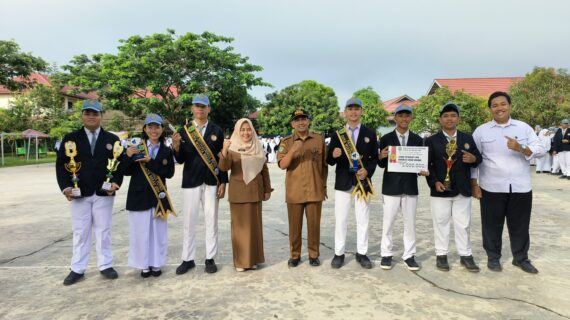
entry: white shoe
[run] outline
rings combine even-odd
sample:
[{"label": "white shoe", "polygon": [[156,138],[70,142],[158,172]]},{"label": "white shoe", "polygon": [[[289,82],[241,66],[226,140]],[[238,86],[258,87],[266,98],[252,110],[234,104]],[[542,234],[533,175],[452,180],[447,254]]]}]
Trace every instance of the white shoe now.
[{"label": "white shoe", "polygon": [[243,272],[246,270],[244,268],[240,268],[236,267],[235,270],[238,272]]}]

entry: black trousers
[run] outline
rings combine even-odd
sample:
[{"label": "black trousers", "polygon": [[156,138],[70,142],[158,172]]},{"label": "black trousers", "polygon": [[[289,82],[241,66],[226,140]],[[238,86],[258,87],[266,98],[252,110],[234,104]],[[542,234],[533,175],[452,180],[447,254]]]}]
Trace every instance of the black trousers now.
[{"label": "black trousers", "polygon": [[483,245],[489,259],[499,259],[501,256],[503,228],[506,219],[509,235],[513,259],[520,261],[528,259],[528,252],[530,244],[529,230],[532,202],[532,191],[525,193],[495,193],[482,190],[482,199],[480,200],[482,225]]}]

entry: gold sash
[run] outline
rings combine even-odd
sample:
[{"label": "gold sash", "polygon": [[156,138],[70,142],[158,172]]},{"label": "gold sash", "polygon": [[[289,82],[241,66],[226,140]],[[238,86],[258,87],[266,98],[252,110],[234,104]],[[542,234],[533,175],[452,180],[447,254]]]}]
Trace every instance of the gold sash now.
[{"label": "gold sash", "polygon": [[[354,189],[353,194],[359,198],[363,199],[368,202],[371,196],[375,195],[372,185],[371,181],[368,176],[363,180],[359,179],[357,174],[355,174],[356,178],[357,184]],[[345,154],[349,162],[349,166],[353,166],[352,165],[351,153],[357,152],[355,145],[347,133],[345,128],[336,131],[338,137]],[[360,157],[358,160],[360,168],[365,168]]]},{"label": "gold sash", "polygon": [[[140,167],[146,178],[158,202],[154,215],[155,218],[160,218],[166,220],[169,214],[176,216],[170,197],[167,191],[166,187],[159,176],[151,171],[147,168],[145,162],[140,162]],[[141,140],[144,147],[146,155],[150,155],[147,148],[147,143],[145,140]]]},{"label": "gold sash", "polygon": [[184,126],[184,129],[198,153],[208,168],[216,179],[217,185],[221,184],[220,183],[217,173],[219,172],[218,165],[216,159],[214,155],[206,143],[202,136],[198,131],[192,121],[192,123],[189,129],[187,125]]}]

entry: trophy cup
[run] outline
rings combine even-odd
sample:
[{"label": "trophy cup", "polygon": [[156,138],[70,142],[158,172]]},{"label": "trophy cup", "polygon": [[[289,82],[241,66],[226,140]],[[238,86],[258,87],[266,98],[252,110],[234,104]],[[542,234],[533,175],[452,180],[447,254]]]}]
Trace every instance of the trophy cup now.
[{"label": "trophy cup", "polygon": [[106,174],[107,178],[105,182],[103,183],[102,190],[106,191],[110,191],[112,187],[112,183],[110,181],[113,177],[113,172],[117,170],[120,161],[117,161],[118,157],[122,154],[123,150],[123,148],[119,140],[114,143],[113,150],[113,159],[108,159],[108,163],[107,167],[108,173]]},{"label": "trophy cup", "polygon": [[137,137],[133,137],[135,138],[131,138],[128,142],[128,146],[131,147],[135,147],[138,149],[139,153],[133,155],[131,159],[135,161],[144,158],[146,154],[142,139]]},{"label": "trophy cup", "polygon": [[351,155],[352,164],[349,168],[349,172],[353,174],[357,173],[359,169],[359,163],[360,157],[359,153],[355,151]]},{"label": "trophy cup", "polygon": [[77,155],[77,151],[75,141],[67,141],[64,146],[65,146],[65,153],[70,159],[69,163],[64,164],[65,169],[70,172],[72,176],[71,181],[73,182],[72,195],[73,198],[77,198],[81,197],[81,192],[78,186],[79,179],[77,173],[81,167],[81,162],[75,162],[74,157],[78,156]]},{"label": "trophy cup", "polygon": [[444,186],[446,190],[450,190],[451,186],[450,171],[455,161],[454,157],[457,150],[457,146],[456,141],[455,139],[452,139],[447,143],[446,148],[446,153],[448,157],[447,159],[443,158],[446,162],[447,171],[446,176],[444,182]]}]

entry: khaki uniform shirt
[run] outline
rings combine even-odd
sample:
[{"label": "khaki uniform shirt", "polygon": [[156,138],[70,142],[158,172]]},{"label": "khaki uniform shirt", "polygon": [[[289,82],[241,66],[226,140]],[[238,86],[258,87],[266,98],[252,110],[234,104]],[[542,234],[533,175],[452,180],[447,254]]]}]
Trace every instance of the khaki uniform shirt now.
[{"label": "khaki uniform shirt", "polygon": [[296,140],[302,141],[303,145],[300,151],[300,156],[292,159],[286,173],[286,203],[295,203],[318,202],[324,200],[326,195],[326,183],[328,171],[328,166],[326,162],[326,148],[324,140],[321,135],[314,133],[310,133],[303,141],[297,134],[287,137],[281,141],[277,158],[278,162],[287,154]]}]

